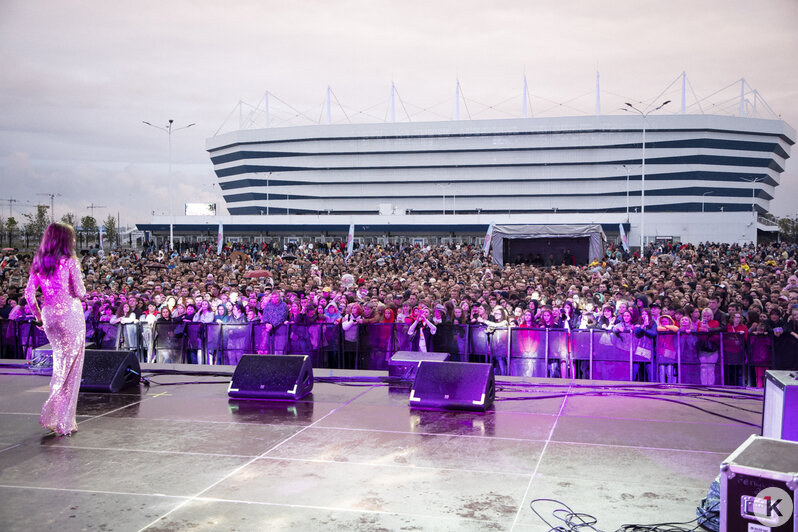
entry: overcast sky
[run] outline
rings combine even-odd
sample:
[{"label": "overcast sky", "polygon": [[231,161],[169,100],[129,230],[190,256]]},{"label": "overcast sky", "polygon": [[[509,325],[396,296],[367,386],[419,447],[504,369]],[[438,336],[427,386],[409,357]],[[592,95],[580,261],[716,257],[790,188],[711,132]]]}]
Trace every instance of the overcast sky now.
[{"label": "overcast sky", "polygon": [[[13,207],[15,216],[32,208],[23,203],[50,202],[44,194],[55,194],[56,217],[68,211],[84,217],[93,203],[98,220],[119,212],[123,224],[148,221],[152,212],[165,213],[170,209],[166,134],[142,124],[143,119],[163,126],[172,118],[177,128],[195,122],[196,126],[173,133],[173,193],[176,214],[185,201],[218,201],[219,191],[205,147],[207,137],[239,127],[238,101],[245,101],[244,117],[259,123],[265,115],[250,112],[267,90],[310,118],[291,118],[292,110],[272,99],[272,122],[295,125],[326,118],[322,109],[328,84],[349,117],[360,122],[386,119],[392,79],[412,120],[454,118],[455,79],[459,78],[468,106],[461,105],[461,119],[521,116],[523,75],[528,77],[531,113],[546,116],[594,113],[596,72],[600,71],[602,113],[616,113],[622,101],[651,102],[684,71],[700,99],[743,77],[791,127],[798,127],[798,0],[639,1],[415,1],[198,1],[0,0],[0,198],[20,200]],[[794,151],[770,209],[779,216],[798,214],[798,152]],[[679,83],[661,97],[674,99],[667,112],[679,112]],[[733,99],[740,89],[739,83],[714,100]],[[346,121],[345,113],[335,106],[332,121]],[[9,202],[0,201],[1,216],[8,217]]]}]

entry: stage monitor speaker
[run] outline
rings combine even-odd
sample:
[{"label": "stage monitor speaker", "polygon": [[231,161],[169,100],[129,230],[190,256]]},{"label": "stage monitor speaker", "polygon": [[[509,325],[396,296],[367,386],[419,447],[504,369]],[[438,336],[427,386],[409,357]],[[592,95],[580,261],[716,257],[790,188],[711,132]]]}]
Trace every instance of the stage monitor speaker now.
[{"label": "stage monitor speaker", "polygon": [[431,407],[453,409],[483,411],[490,407],[495,397],[495,379],[492,364],[455,362],[420,361],[410,394],[410,407]]},{"label": "stage monitor speaker", "polygon": [[417,369],[421,361],[429,360],[432,361],[446,361],[450,358],[450,353],[438,352],[425,352],[403,351],[397,351],[391,358],[389,362],[389,377],[391,377],[411,382],[414,380]]},{"label": "stage monitor speaker", "polygon": [[289,399],[296,400],[310,393],[313,387],[314,379],[310,357],[303,355],[265,355],[245,354],[238,362],[228,389],[228,394],[231,398],[242,399]]},{"label": "stage monitor speaker", "polygon": [[115,393],[132,384],[139,382],[141,371],[139,361],[133,351],[118,350],[86,350],[81,382],[80,391],[107,392]]},{"label": "stage monitor speaker", "polygon": [[764,403],[762,425],[762,437],[798,441],[798,371],[782,371],[770,370],[766,372],[765,381]]}]

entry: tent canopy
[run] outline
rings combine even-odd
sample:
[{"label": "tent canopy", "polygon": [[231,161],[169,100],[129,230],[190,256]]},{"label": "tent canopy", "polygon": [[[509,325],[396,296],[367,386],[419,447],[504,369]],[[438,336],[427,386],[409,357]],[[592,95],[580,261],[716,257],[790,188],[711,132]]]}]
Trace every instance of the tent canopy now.
[{"label": "tent canopy", "polygon": [[[524,251],[531,255],[533,249],[538,252],[545,249],[552,253],[559,250],[560,258],[567,245],[571,249],[580,261],[589,262],[602,259],[604,252],[604,243],[606,238],[600,225],[596,224],[574,225],[562,224],[564,225],[495,225],[491,239],[493,262],[499,265],[505,264],[505,258],[512,260],[515,255],[524,255]],[[507,251],[509,257],[504,257]],[[511,250],[512,246],[516,251]]]}]

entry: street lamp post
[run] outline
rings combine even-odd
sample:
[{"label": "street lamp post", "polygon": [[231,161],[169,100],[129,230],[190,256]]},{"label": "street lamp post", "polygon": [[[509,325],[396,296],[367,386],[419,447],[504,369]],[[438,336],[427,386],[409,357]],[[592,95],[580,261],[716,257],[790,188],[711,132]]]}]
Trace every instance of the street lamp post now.
[{"label": "street lamp post", "polygon": [[713,193],[713,191],[709,191],[702,194],[702,208],[701,212],[703,213],[705,212],[704,209],[705,196]]},{"label": "street lamp post", "polygon": [[622,165],[625,170],[627,175],[626,184],[626,222],[628,223],[630,220],[629,214],[630,204],[630,169],[626,164]]},{"label": "street lamp post", "polygon": [[755,196],[756,187],[756,183],[764,181],[765,176],[757,178],[740,178],[744,181],[752,184],[752,213],[754,213],[754,221],[756,222]]},{"label": "street lamp post", "polygon": [[645,167],[646,133],[646,119],[648,115],[662,108],[671,101],[667,100],[655,108],[647,112],[643,112],[628,102],[625,103],[626,107],[621,109],[629,112],[634,111],[641,115],[643,120],[642,133],[642,147],[641,170],[641,221],[640,228],[641,232],[640,239],[640,244],[641,256],[643,255],[645,239]]},{"label": "street lamp post", "polygon": [[173,240],[174,211],[173,210],[172,177],[172,149],[171,136],[173,131],[177,131],[191,127],[195,125],[195,122],[182,127],[177,128],[173,128],[174,119],[169,119],[168,124],[164,127],[155,125],[146,121],[143,121],[144,124],[166,132],[168,136],[168,176],[169,198],[170,230],[170,249],[174,249]]}]

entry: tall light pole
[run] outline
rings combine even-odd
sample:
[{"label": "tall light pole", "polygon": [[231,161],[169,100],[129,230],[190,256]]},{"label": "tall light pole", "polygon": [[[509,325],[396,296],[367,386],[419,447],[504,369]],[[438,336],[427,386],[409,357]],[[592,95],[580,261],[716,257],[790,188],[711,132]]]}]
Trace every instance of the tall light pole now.
[{"label": "tall light pole", "polygon": [[174,249],[173,240],[173,225],[174,219],[172,185],[172,152],[171,135],[173,131],[177,131],[191,127],[195,125],[195,122],[182,127],[176,128],[173,127],[174,119],[169,119],[168,124],[164,127],[155,125],[146,121],[143,121],[144,124],[166,132],[168,136],[168,176],[169,198],[170,228],[170,249]]},{"label": "tall light pole", "polygon": [[705,212],[704,209],[705,196],[713,193],[713,191],[709,191],[702,194],[702,207],[701,212],[703,213]]},{"label": "tall light pole", "polygon": [[643,254],[645,239],[645,160],[646,138],[646,120],[648,115],[662,108],[671,101],[667,100],[655,108],[647,112],[643,112],[628,102],[625,103],[626,107],[622,109],[629,112],[634,111],[641,115],[643,120],[642,133],[642,148],[641,171],[641,209],[640,240],[641,258]]}]

